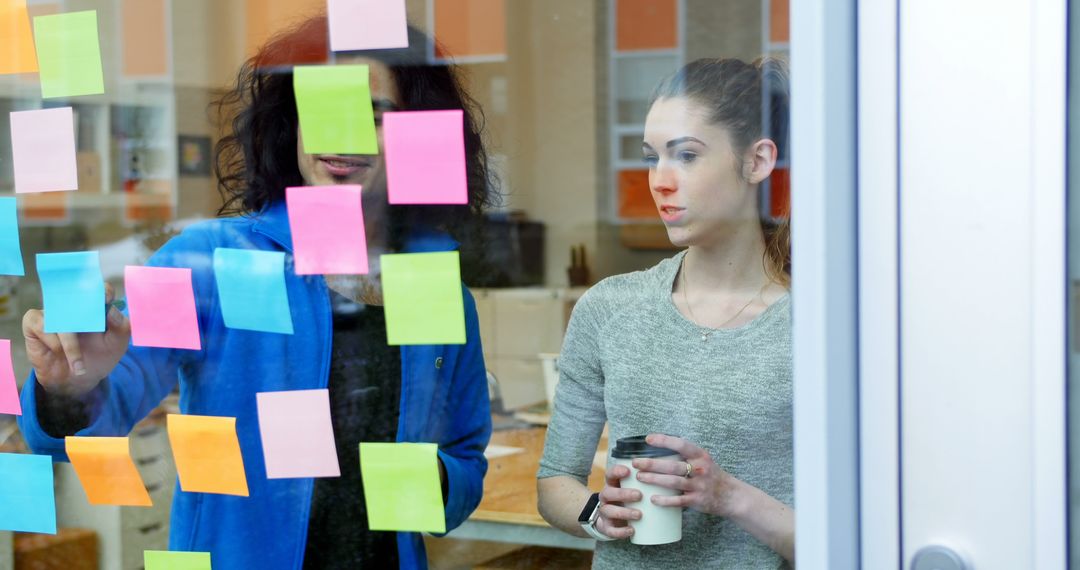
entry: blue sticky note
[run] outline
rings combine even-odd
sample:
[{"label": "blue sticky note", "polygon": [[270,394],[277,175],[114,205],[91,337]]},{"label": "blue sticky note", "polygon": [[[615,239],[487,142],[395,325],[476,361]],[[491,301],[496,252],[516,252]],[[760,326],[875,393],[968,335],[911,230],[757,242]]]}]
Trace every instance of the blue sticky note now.
[{"label": "blue sticky note", "polygon": [[19,235],[16,197],[0,197],[0,274],[23,276],[25,273]]},{"label": "blue sticky note", "polygon": [[214,254],[214,270],[223,318],[226,326],[230,328],[289,334],[293,334],[293,327],[286,289],[284,269],[285,265],[285,252],[278,252],[225,248],[216,248]]},{"label": "blue sticky note", "polygon": [[45,333],[80,332],[105,332],[105,291],[104,282],[100,268],[98,251],[40,254],[36,256],[38,273],[44,299]]},{"label": "blue sticky note", "polygon": [[56,512],[54,492],[52,459],[48,456],[17,453],[0,453],[0,530],[56,534]]}]

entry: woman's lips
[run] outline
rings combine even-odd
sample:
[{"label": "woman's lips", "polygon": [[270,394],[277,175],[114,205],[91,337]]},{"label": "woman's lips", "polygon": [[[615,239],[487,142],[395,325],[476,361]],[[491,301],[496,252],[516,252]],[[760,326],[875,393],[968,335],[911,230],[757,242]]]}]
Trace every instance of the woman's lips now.
[{"label": "woman's lips", "polygon": [[686,209],[667,205],[663,205],[659,207],[659,213],[662,220],[667,223],[673,223],[679,221],[684,216]]},{"label": "woman's lips", "polygon": [[317,158],[330,176],[341,177],[346,177],[354,175],[367,168],[370,168],[371,164],[369,160],[353,157],[346,157],[330,155],[322,155]]}]

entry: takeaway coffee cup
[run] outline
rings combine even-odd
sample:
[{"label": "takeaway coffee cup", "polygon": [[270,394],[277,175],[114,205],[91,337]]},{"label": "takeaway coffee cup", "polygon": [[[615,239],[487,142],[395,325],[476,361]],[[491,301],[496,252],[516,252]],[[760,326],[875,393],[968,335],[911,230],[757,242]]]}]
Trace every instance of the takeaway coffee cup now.
[{"label": "takeaway coffee cup", "polygon": [[621,480],[620,486],[625,489],[635,489],[641,491],[642,501],[624,503],[624,506],[639,510],[642,514],[641,519],[628,521],[634,532],[631,538],[631,543],[641,545],[658,545],[680,541],[682,537],[682,508],[654,505],[651,500],[653,495],[670,496],[681,495],[679,491],[641,482],[636,477],[637,471],[632,464],[633,459],[642,458],[682,461],[682,457],[671,450],[652,446],[645,442],[645,436],[635,436],[618,439],[611,454],[614,464],[626,466],[630,472],[630,476]]}]

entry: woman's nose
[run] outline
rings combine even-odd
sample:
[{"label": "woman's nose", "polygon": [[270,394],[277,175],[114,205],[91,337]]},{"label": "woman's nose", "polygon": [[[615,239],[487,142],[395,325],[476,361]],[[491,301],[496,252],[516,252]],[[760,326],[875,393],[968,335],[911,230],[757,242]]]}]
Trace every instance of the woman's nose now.
[{"label": "woman's nose", "polygon": [[677,181],[670,169],[663,166],[659,166],[650,172],[650,183],[651,189],[655,192],[666,194],[674,192],[677,187]]}]

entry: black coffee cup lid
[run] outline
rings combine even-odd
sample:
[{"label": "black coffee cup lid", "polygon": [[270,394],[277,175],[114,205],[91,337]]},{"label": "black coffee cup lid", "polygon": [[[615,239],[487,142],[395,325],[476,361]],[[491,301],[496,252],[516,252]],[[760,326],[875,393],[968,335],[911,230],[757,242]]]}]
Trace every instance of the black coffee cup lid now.
[{"label": "black coffee cup lid", "polygon": [[648,458],[664,457],[678,454],[670,449],[652,446],[646,443],[646,435],[640,435],[617,439],[615,448],[611,451],[611,457],[619,459]]}]

